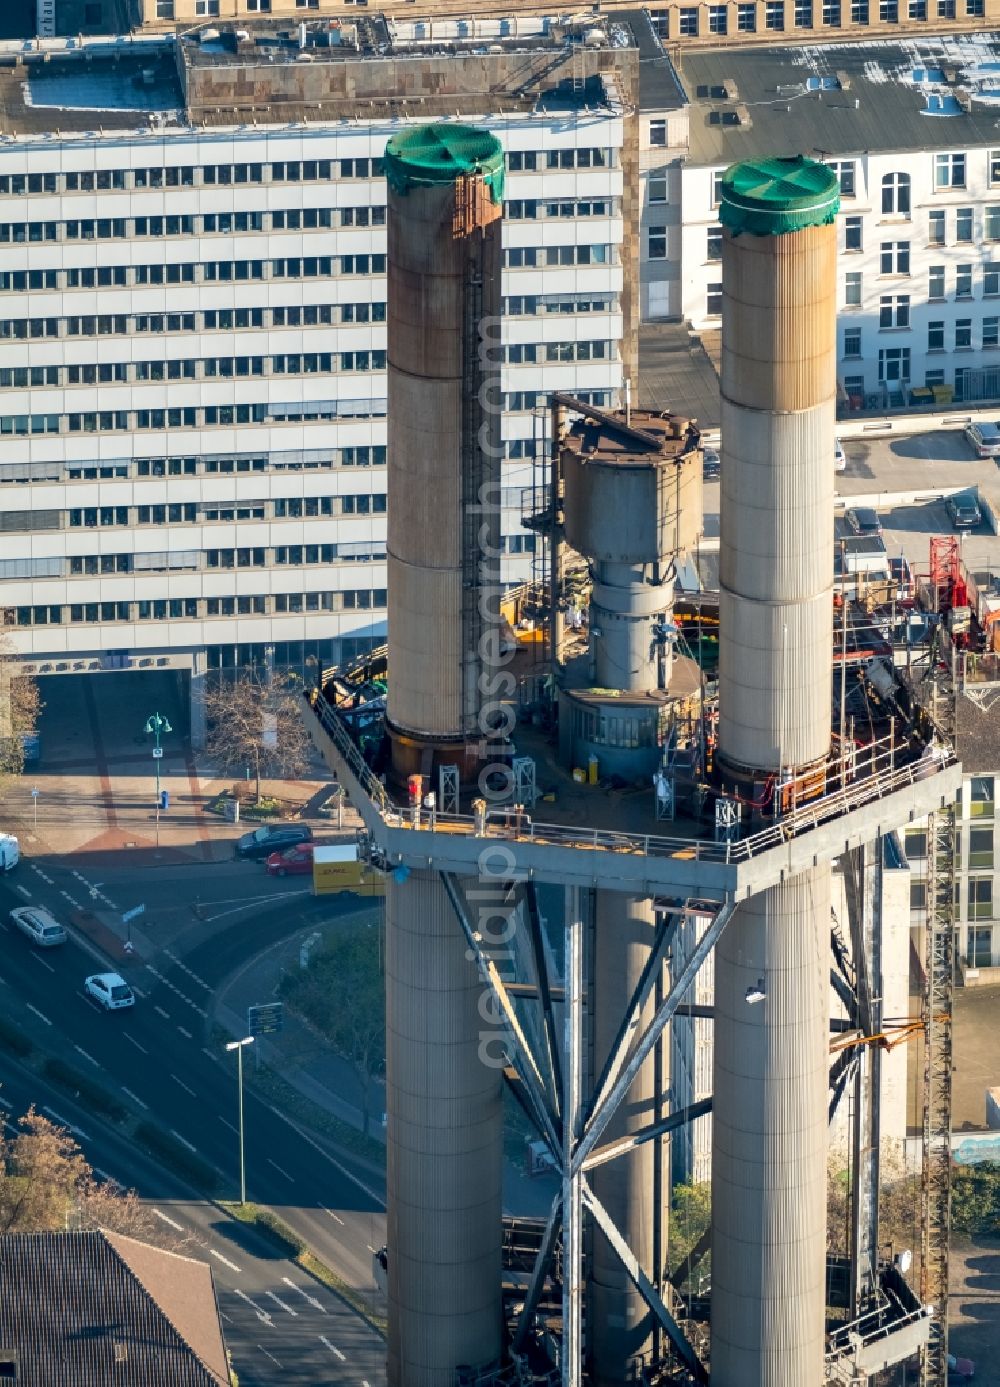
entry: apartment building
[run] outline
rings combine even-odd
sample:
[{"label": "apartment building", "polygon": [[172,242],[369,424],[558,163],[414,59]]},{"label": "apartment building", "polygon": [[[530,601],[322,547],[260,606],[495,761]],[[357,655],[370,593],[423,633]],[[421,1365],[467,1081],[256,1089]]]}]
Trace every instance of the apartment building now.
[{"label": "apartment building", "polygon": [[[956,812],[955,891],[956,952],[960,978],[967,984],[997,983],[1000,973],[1000,949],[1000,815],[997,808],[1000,795],[1000,661],[996,655],[982,657],[967,674],[957,705],[958,750],[966,773]],[[925,823],[916,823],[905,831],[904,850],[911,869],[910,902],[914,930],[919,930],[926,916],[928,831]]]},{"label": "apartment building", "polygon": [[[739,45],[743,48],[778,41],[825,43],[872,36],[918,39],[930,29],[975,32],[1000,23],[1000,0],[724,0],[720,3],[688,3],[676,1],[650,7],[651,18],[661,38],[678,50]],[[130,22],[138,28],[154,29],[215,19],[252,21],[264,17],[297,21],[320,16],[348,18],[366,5],[368,0],[128,0]],[[444,16],[465,13],[456,0],[428,0],[421,13]],[[385,0],[379,7],[389,13],[405,13],[412,0]],[[519,15],[530,10],[551,12],[574,7],[531,3],[519,8]],[[476,13],[503,12],[506,0],[487,0]],[[604,0],[602,10],[628,9],[632,0]]]},{"label": "apartment building", "polygon": [[565,389],[601,405],[617,403],[626,374],[634,378],[639,289],[638,61],[630,28],[587,19],[588,42],[570,26],[509,35],[499,20],[489,54],[453,35],[446,47],[410,26],[366,18],[331,47],[320,28],[290,38],[277,30],[89,41],[69,52],[56,43],[0,68],[0,593],[16,646],[40,673],[162,664],[192,671],[264,662],[304,673],[383,638],[385,626],[385,193],[380,162],[387,138],[408,119],[463,116],[492,128],[508,151],[503,326],[505,579],[530,576],[532,538],[519,523],[549,391]]},{"label": "apartment building", "polygon": [[691,100],[689,153],[675,168],[672,187],[682,206],[682,225],[666,247],[683,265],[683,313],[698,330],[718,326],[721,307],[721,228],[717,219],[719,181],[726,166],[738,160],[798,153],[821,155],[840,174],[838,371],[842,409],[910,402],[912,390],[949,387],[957,400],[976,401],[1000,396],[1000,137],[996,119],[1000,96],[1000,41],[993,35],[960,38],[944,34],[923,45],[853,44],[693,55],[685,60],[681,80]]}]

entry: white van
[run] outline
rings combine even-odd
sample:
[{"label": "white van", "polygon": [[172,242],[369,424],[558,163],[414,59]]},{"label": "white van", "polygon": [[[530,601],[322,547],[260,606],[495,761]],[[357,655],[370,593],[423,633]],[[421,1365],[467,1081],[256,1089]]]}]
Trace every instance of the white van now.
[{"label": "white van", "polygon": [[6,872],[12,870],[18,863],[20,859],[20,852],[18,839],[12,835],[0,833],[0,872]]}]

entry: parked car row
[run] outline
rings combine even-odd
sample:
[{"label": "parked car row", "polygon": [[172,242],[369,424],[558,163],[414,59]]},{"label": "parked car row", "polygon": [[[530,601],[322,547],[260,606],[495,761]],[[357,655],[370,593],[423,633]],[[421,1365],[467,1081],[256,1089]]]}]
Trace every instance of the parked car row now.
[{"label": "parked car row", "polygon": [[[703,475],[704,479],[709,480],[717,479],[721,473],[721,461],[718,449],[713,445],[702,443]],[[847,465],[847,458],[841,441],[838,436],[834,441],[834,468],[837,473],[845,472]]]},{"label": "parked car row", "polygon": [[[68,938],[68,931],[46,907],[33,905],[14,908],[9,915],[10,922],[33,944],[41,948],[52,948],[65,943]],[[83,985],[85,995],[106,1011],[120,1010],[135,1005],[135,995],[125,979],[115,972],[109,971],[86,976]]]}]

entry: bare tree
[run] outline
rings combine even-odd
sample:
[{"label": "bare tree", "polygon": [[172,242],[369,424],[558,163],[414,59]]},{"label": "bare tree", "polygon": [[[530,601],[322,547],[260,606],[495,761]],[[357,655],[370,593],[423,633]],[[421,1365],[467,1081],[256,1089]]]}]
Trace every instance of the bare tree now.
[{"label": "bare tree", "polygon": [[308,764],[310,740],[303,720],[299,687],[293,679],[264,678],[253,672],[241,672],[233,679],[221,678],[207,689],[203,697],[208,727],[207,750],[214,763],[225,773],[239,775],[249,768],[255,780],[257,801],[261,798],[262,778],[292,778],[303,773]]},{"label": "bare tree", "polygon": [[36,682],[23,671],[6,626],[0,623],[0,793],[10,780],[22,773],[24,762],[23,736],[35,730],[41,705]]},{"label": "bare tree", "polygon": [[0,1134],[0,1233],[56,1231],[104,1228],[178,1251],[185,1241],[166,1234],[133,1192],[112,1183],[99,1181],[69,1132],[31,1108],[19,1121],[20,1130],[12,1140]]}]

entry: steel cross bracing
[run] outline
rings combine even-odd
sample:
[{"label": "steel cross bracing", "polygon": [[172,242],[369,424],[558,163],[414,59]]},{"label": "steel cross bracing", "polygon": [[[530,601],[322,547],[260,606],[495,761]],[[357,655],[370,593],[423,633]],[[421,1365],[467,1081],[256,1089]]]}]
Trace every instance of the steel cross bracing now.
[{"label": "steel cross bracing", "polygon": [[667,946],[677,926],[677,910],[668,910],[659,927],[651,961],[639,980],[602,1074],[588,1095],[584,1090],[586,1038],[584,1022],[584,890],[566,887],[562,1045],[558,1047],[533,890],[527,891],[526,908],[536,986],[531,991],[543,1005],[542,1043],[558,1062],[540,1062],[518,1017],[515,992],[496,965],[473,926],[459,878],[442,871],[442,881],[480,974],[496,1000],[521,1101],[547,1146],[562,1180],[551,1208],[513,1342],[515,1354],[525,1350],[530,1339],[535,1311],[551,1266],[561,1226],[563,1281],[563,1333],[561,1369],[563,1387],[580,1387],[583,1380],[584,1246],[583,1216],[585,1208],[604,1234],[671,1343],[674,1354],[694,1383],[708,1383],[707,1373],[657,1287],[650,1280],[587,1181],[587,1173],[711,1110],[707,1099],[600,1147],[598,1141],[681,1003],[737,906],[723,902],[671,985],[661,996],[648,1027],[639,1032],[639,1019],[663,970]]}]

